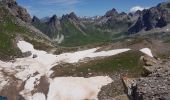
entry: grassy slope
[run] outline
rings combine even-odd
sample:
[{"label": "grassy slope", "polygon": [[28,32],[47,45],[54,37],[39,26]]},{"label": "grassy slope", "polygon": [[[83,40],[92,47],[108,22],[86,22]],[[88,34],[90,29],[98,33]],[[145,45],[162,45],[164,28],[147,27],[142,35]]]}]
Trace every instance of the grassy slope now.
[{"label": "grassy slope", "polygon": [[62,24],[63,29],[63,33],[68,35],[67,36],[67,38],[66,36],[64,42],[60,45],[69,47],[72,46],[78,46],[85,45],[93,43],[97,43],[102,42],[109,41],[110,35],[106,33],[100,31],[96,29],[92,26],[87,26],[87,29],[85,31],[86,35],[85,35],[75,27],[72,23],[68,21],[64,21]]},{"label": "grassy slope", "polygon": [[15,41],[16,36],[20,35],[21,36],[25,38],[31,42],[36,42],[33,38],[37,37],[34,34],[34,33],[29,32],[25,27],[21,27],[17,25],[12,21],[15,20],[13,16],[10,14],[8,10],[7,10],[2,6],[0,6],[0,21],[1,19],[0,24],[0,59],[7,60],[11,58],[12,57],[16,56],[20,54],[20,52],[16,46]]},{"label": "grassy slope", "polygon": [[53,68],[53,70],[57,70],[55,74],[52,75],[54,76],[88,76],[88,73],[93,73],[94,75],[109,74],[114,74],[116,72],[121,73],[125,73],[130,76],[136,77],[141,75],[142,73],[143,75],[143,70],[142,65],[139,60],[142,54],[143,53],[141,53],[137,51],[130,51],[128,52],[116,55],[111,57],[103,58],[95,60],[93,60],[87,63],[84,63],[76,65],[72,65],[68,64],[62,66],[65,66],[63,67],[59,65]]}]

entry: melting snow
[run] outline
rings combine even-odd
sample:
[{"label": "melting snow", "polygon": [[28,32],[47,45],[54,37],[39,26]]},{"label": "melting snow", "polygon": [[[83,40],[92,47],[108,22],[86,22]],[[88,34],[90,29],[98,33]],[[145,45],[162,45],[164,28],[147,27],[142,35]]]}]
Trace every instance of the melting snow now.
[{"label": "melting snow", "polygon": [[[33,95],[33,99],[31,100],[46,100],[46,98],[44,94],[42,93],[36,93]],[[54,100],[56,100],[55,98]]]},{"label": "melting snow", "polygon": [[[49,78],[49,77],[52,72],[50,69],[54,66],[62,62],[69,63],[76,63],[83,59],[87,57],[91,58],[98,57],[102,57],[111,56],[124,52],[131,50],[129,49],[119,49],[107,51],[95,52],[100,48],[95,48],[87,50],[74,52],[75,53],[65,53],[58,55],[48,54],[47,52],[34,49],[33,45],[27,42],[23,41],[19,41],[17,44],[20,50],[24,53],[29,51],[33,54],[29,57],[23,58],[19,58],[14,62],[4,62],[0,61],[1,68],[5,70],[13,73],[16,78],[20,79],[24,82],[25,81],[26,83],[24,87],[25,89],[20,92],[20,94],[24,96],[27,100],[34,100],[44,95],[39,93],[32,96],[31,91],[34,90],[34,86],[39,83],[39,81],[40,77],[45,75],[46,76],[51,80],[50,86],[50,90],[48,94],[48,100],[50,100],[62,97],[61,99],[65,99],[66,98],[71,99],[92,98],[96,99],[98,93],[103,85],[106,85],[112,81],[109,77],[99,76],[101,77],[83,78],[75,78],[71,77],[65,78],[64,77],[60,78],[56,78],[53,80]],[[34,53],[38,57],[34,58],[33,58]],[[6,84],[6,80],[5,83],[0,83],[1,87],[2,85]],[[75,94],[75,92],[81,93],[79,94]],[[33,74],[38,73],[37,76]],[[46,100],[42,97],[43,99],[41,100]],[[62,84],[58,84],[58,82],[60,83]],[[91,95],[88,93],[92,93]]]},{"label": "melting snow", "polygon": [[144,48],[139,51],[144,52],[142,53],[146,54],[151,57],[153,57],[153,55],[150,49],[148,48]]},{"label": "melting snow", "polygon": [[71,63],[75,63],[79,62],[79,61],[84,59],[85,58],[90,57],[88,58],[102,57],[111,56],[124,52],[131,50],[129,49],[121,49],[106,51],[96,52],[94,52],[100,48],[94,48],[92,49],[81,51],[80,51],[73,53],[65,53],[57,56],[58,60],[58,62],[64,62]]},{"label": "melting snow", "polygon": [[97,100],[97,96],[99,91],[100,91],[101,87],[110,83],[113,81],[110,77],[99,76],[97,77],[86,78],[80,77],[62,77],[56,78],[53,80],[52,80],[49,88],[48,99],[46,100],[83,100],[88,99],[93,100]]},{"label": "melting snow", "polygon": [[39,84],[40,75],[38,75],[34,77],[31,77],[26,81],[25,88],[26,89],[30,91],[32,91],[33,90],[35,85]]}]

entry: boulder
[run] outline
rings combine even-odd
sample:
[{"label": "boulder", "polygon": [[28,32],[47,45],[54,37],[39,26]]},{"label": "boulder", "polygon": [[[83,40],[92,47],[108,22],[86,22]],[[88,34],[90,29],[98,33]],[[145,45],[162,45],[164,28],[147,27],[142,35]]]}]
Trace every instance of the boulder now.
[{"label": "boulder", "polygon": [[123,77],[123,81],[125,88],[125,90],[127,94],[129,97],[129,98],[133,98],[133,97],[135,93],[135,91],[137,87],[137,82],[135,78],[133,78]]},{"label": "boulder", "polygon": [[37,58],[38,56],[39,55],[33,54],[33,58]]}]

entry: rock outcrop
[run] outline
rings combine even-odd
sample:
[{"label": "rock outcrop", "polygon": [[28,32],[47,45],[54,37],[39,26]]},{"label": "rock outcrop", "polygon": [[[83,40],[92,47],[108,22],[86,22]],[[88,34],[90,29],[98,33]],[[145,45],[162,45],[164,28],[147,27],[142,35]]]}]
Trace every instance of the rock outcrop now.
[{"label": "rock outcrop", "polygon": [[0,0],[1,4],[5,5],[8,9],[9,7],[10,12],[16,17],[17,17],[26,22],[31,22],[31,18],[26,9],[22,7],[17,4],[16,0],[1,0],[1,2]]},{"label": "rock outcrop", "polygon": [[[51,42],[51,40],[39,30],[33,26],[32,26],[30,22],[31,22],[31,18],[26,9],[22,7],[17,4],[16,0],[0,0],[0,7],[1,5],[0,11],[1,9],[0,18],[0,23],[1,21],[3,22],[7,21],[7,22],[11,21],[13,23],[18,27],[22,27],[24,28],[31,33],[35,33],[32,35],[34,35],[40,38],[40,39],[44,39]],[[10,19],[8,19],[6,18],[10,17]]]},{"label": "rock outcrop", "polygon": [[[128,91],[131,91],[127,93],[129,95],[130,99],[135,100],[170,100],[170,61],[168,60],[163,60],[161,61],[157,61],[155,64],[147,66],[147,69],[146,66],[144,68],[151,73],[149,75],[145,77],[139,78],[134,81],[134,79],[129,78],[123,79],[125,84],[127,84],[127,79],[129,83],[130,84],[126,85]],[[146,58],[148,62],[148,60],[150,59],[147,58],[146,57],[144,62],[146,62]],[[150,61],[151,63],[153,60],[153,58],[151,58]],[[156,61],[155,59],[154,62]],[[146,63],[145,65],[147,65]]]}]

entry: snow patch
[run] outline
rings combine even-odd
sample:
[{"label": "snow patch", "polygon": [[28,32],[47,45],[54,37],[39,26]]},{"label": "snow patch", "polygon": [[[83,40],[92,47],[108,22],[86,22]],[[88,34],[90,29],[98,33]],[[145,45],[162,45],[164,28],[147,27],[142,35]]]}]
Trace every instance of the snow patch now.
[{"label": "snow patch", "polygon": [[[58,55],[56,55],[50,54],[44,51],[34,49],[33,45],[25,41],[19,41],[17,44],[18,48],[24,53],[29,51],[33,54],[31,56],[24,58],[17,58],[15,61],[11,62],[6,62],[0,61],[0,70],[4,70],[7,72],[12,73],[16,78],[20,79],[24,82],[25,82],[24,90],[23,90],[19,93],[27,100],[32,100],[33,95],[32,95],[31,91],[34,90],[34,86],[39,83],[38,79],[39,80],[41,76],[48,76],[46,77],[50,80],[47,81],[52,80],[49,76],[52,74],[52,70],[50,70],[53,66],[57,65],[62,62],[67,63],[77,63],[82,60],[88,57],[90,58],[111,56],[124,52],[131,50],[129,49],[119,49],[106,51],[96,52],[99,48],[94,48],[82,51],[78,51],[73,53],[65,53]],[[55,97],[59,98],[63,96],[65,96],[63,98],[77,99],[86,98],[97,98],[97,94],[102,86],[107,84],[112,81],[107,77],[103,77],[83,78],[74,78],[72,77],[68,78],[57,78],[50,82],[50,90],[48,94],[49,96],[48,95],[49,100],[54,99],[53,97]],[[8,83],[8,79],[7,81],[1,73],[0,72],[0,78],[3,77],[0,80],[0,87],[3,86]],[[73,92],[78,91],[76,92],[81,93],[77,95]],[[33,58],[34,53],[38,57],[34,58]],[[57,92],[52,88],[56,88],[58,92]],[[71,91],[71,90],[73,91],[69,93],[65,91]],[[61,88],[65,88],[64,90],[60,90],[58,89],[63,89]],[[63,83],[58,85],[58,82]],[[37,73],[36,76],[33,74]],[[90,93],[92,94],[90,96],[89,92]],[[36,99],[37,95],[35,95]],[[57,84],[58,86],[55,85]]]},{"label": "snow patch", "polygon": [[95,52],[96,51],[100,48],[95,48],[91,49],[82,51],[80,51],[73,53],[66,53],[58,55],[57,58],[58,61],[56,62],[60,62],[73,63],[77,63],[81,60],[83,60],[83,59],[88,57],[88,58],[103,57],[111,56],[121,53],[131,50],[129,49],[119,49],[107,51]]},{"label": "snow patch", "polygon": [[19,41],[17,44],[18,47],[22,52],[23,53],[30,51],[34,51],[34,49],[33,45],[25,41]]},{"label": "snow patch", "polygon": [[32,54],[36,54],[37,56],[38,57],[33,60],[38,60],[36,61],[47,67],[47,69],[51,69],[51,67],[57,65],[57,64],[62,62],[69,63],[76,63],[80,61],[81,60],[82,60],[87,57],[91,58],[98,57],[102,57],[111,56],[124,52],[131,50],[129,49],[119,49],[107,51],[96,52],[94,52],[100,48],[93,48],[88,50],[73,52],[75,53],[65,53],[58,55],[48,54],[47,52],[38,50],[35,50],[31,44],[24,41],[19,41],[18,44],[18,46],[21,50],[23,52],[31,51]]},{"label": "snow patch", "polygon": [[101,87],[108,84],[112,82],[113,81],[110,77],[106,76],[98,76],[96,77],[87,78],[79,77],[62,77],[56,78],[53,80],[51,82],[49,89],[48,97],[47,100],[86,100],[84,99],[96,100],[98,99],[97,96],[100,91]]},{"label": "snow patch", "polygon": [[34,86],[39,84],[40,75],[38,75],[34,77],[31,77],[27,80],[24,88],[30,91],[34,90]]},{"label": "snow patch", "polygon": [[[46,100],[46,98],[44,94],[42,93],[36,93],[33,95],[33,99],[31,100]],[[54,100],[55,100],[55,99],[54,98]]]},{"label": "snow patch", "polygon": [[142,53],[146,54],[151,57],[153,57],[153,55],[150,49],[148,48],[144,48],[139,51],[144,52]]},{"label": "snow patch", "polygon": [[53,40],[59,43],[59,44],[63,42],[62,41],[64,40],[64,36],[65,35],[61,34],[61,37],[59,33],[57,36],[58,37]]}]

